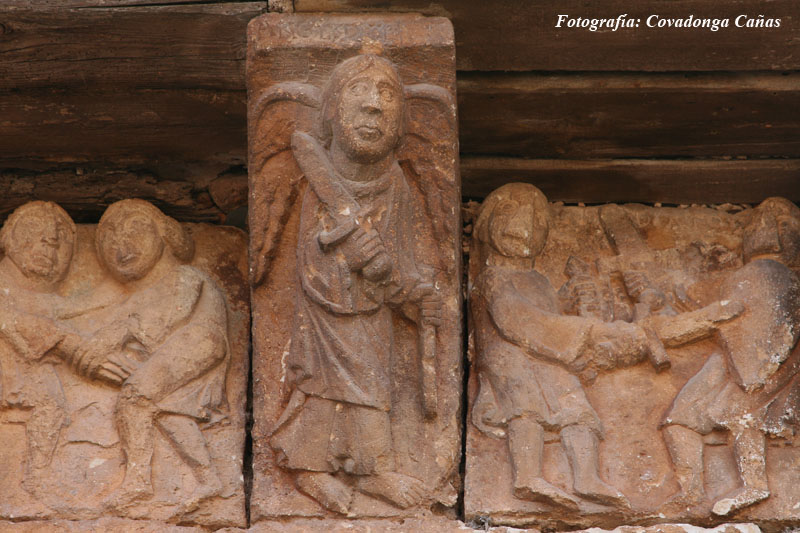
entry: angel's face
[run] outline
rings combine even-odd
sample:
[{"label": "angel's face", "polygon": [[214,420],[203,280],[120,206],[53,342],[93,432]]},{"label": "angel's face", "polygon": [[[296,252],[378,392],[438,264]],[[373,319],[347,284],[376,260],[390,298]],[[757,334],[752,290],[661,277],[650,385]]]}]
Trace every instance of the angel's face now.
[{"label": "angel's face", "polygon": [[403,102],[401,89],[396,82],[379,69],[369,68],[356,76],[345,85],[339,97],[333,128],[334,140],[350,159],[363,163],[374,163],[386,157],[395,147],[399,139]]}]

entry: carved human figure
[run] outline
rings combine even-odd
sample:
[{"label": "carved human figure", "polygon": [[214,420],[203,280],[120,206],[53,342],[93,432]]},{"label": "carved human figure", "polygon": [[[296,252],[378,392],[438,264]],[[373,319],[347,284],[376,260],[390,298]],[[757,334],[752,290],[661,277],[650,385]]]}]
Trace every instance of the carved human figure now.
[{"label": "carved human figure", "polygon": [[589,362],[606,369],[630,365],[643,359],[646,349],[645,333],[636,325],[620,321],[604,322],[595,318],[563,315],[555,290],[548,280],[534,269],[536,259],[545,245],[550,223],[547,200],[539,190],[529,184],[514,183],[498,188],[483,203],[475,227],[481,271],[471,292],[471,311],[474,327],[475,357],[479,388],[472,410],[472,423],[488,436],[507,439],[512,466],[514,494],[517,498],[544,502],[565,508],[578,509],[579,500],[543,478],[542,459],[545,431],[558,432],[572,469],[574,494],[587,500],[607,505],[626,507],[628,503],[624,495],[599,477],[598,442],[603,436],[602,422],[588,400],[577,375]]},{"label": "carved human figure", "polygon": [[297,269],[299,285],[291,344],[286,360],[291,397],[271,436],[270,444],[276,452],[279,465],[292,471],[297,488],[331,511],[347,513],[356,490],[404,508],[416,505],[426,496],[422,481],[396,471],[389,412],[393,408],[390,390],[394,348],[393,317],[398,314],[417,323],[421,332],[440,323],[440,298],[414,258],[412,215],[423,206],[416,205],[394,152],[403,136],[404,88],[397,72],[389,60],[367,53],[343,61],[332,72],[321,97],[321,140],[297,131],[292,138],[292,152],[309,185],[303,197],[297,248]]},{"label": "carved human figure", "polygon": [[21,206],[11,214],[0,231],[0,250],[6,254],[0,261],[0,409],[22,409],[30,412],[26,424],[27,448],[26,476],[22,487],[33,493],[51,461],[62,428],[66,422],[66,402],[62,386],[53,366],[57,359],[49,360],[45,357],[59,352],[72,353],[80,340],[78,336],[54,320],[54,311],[59,305],[60,298],[56,291],[69,270],[74,250],[76,228],[68,214],[54,203],[36,201]]},{"label": "carved human figure", "polygon": [[746,310],[741,316],[720,327],[720,351],[711,354],[700,371],[689,380],[677,396],[662,422],[664,438],[681,488],[664,507],[677,509],[696,508],[706,501],[704,485],[704,436],[715,430],[725,430],[731,433],[741,486],[715,503],[712,510],[716,515],[726,515],[764,500],[770,495],[765,460],[766,436],[782,436],[794,433],[800,422],[797,413],[800,397],[800,350],[797,345],[800,328],[800,285],[796,273],[800,266],[800,209],[784,198],[770,198],[755,208],[743,234],[743,256],[746,264],[722,281],[720,292],[723,299],[740,301]]},{"label": "carved human figure", "polygon": [[96,251],[101,263],[116,282],[115,297],[106,301],[105,325],[93,333],[69,360],[77,374],[120,388],[116,409],[116,423],[126,460],[125,475],[121,485],[104,503],[109,507],[120,508],[153,495],[151,468],[156,427],[165,435],[194,474],[198,485],[178,512],[192,511],[201,501],[223,493],[223,487],[211,459],[200,425],[217,423],[225,416],[225,377],[228,364],[227,312],[224,297],[215,282],[195,268],[184,264],[191,259],[194,249],[192,237],[180,224],[147,202],[140,200],[124,200],[109,206],[98,224],[96,236]]}]

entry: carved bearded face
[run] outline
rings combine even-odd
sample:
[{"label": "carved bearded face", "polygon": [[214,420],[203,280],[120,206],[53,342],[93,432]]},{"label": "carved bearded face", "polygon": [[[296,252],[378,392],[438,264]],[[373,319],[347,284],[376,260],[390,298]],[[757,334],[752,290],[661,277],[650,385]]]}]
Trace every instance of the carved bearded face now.
[{"label": "carved bearded face", "polygon": [[98,248],[102,259],[111,274],[118,280],[122,282],[134,281],[142,278],[152,270],[162,256],[164,249],[164,243],[156,224],[146,213],[120,211],[117,215],[101,221],[98,231]]},{"label": "carved bearded face", "polygon": [[73,251],[74,241],[71,229],[52,211],[45,208],[28,211],[15,224],[8,244],[7,253],[9,258],[25,276],[38,278],[51,282],[62,279],[68,270]]},{"label": "carved bearded face", "polygon": [[398,81],[389,76],[381,68],[371,67],[356,75],[344,85],[338,98],[333,123],[333,135],[336,145],[346,153],[349,159],[362,163],[374,163],[386,157],[394,148],[399,140],[403,101],[402,88],[398,85]]}]

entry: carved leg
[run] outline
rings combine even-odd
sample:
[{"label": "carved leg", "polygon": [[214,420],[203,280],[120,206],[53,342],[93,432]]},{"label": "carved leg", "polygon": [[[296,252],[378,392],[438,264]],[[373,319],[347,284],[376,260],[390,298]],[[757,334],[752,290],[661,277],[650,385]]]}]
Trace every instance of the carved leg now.
[{"label": "carved leg", "polygon": [[59,381],[52,369],[44,368],[39,371],[36,381],[40,388],[27,391],[33,398],[32,404],[34,407],[26,424],[26,429],[28,456],[25,467],[26,471],[22,486],[27,492],[34,494],[45,475],[45,470],[51,463],[66,416],[66,401]]},{"label": "carved leg", "polygon": [[142,396],[130,385],[125,385],[120,393],[116,408],[116,421],[122,448],[126,456],[126,470],[122,485],[105,502],[106,506],[114,508],[123,507],[133,502],[151,497],[153,493],[151,478],[151,464],[154,446],[154,421],[158,408],[148,399]]},{"label": "carved leg", "polygon": [[159,417],[157,422],[162,431],[169,439],[181,457],[192,470],[199,484],[187,500],[182,503],[180,512],[187,513],[196,509],[202,501],[221,494],[223,487],[211,459],[204,436],[194,420],[188,417],[170,414],[166,414]]},{"label": "carved leg", "polygon": [[295,474],[295,484],[297,489],[315,500],[321,505],[327,509],[342,514],[347,514],[353,499],[353,489],[346,484],[329,473],[321,472],[299,472]]},{"label": "carved leg", "polygon": [[512,465],[514,494],[517,498],[532,501],[542,501],[550,504],[578,510],[578,502],[568,494],[557,487],[547,482],[542,476],[542,458],[544,443],[544,430],[541,425],[533,420],[525,418],[516,418],[508,423],[507,429],[509,449]]},{"label": "carved leg", "polygon": [[598,473],[599,469],[598,459],[599,451],[598,439],[594,432],[587,427],[579,425],[573,425],[562,429],[561,434],[562,444],[567,454],[573,473],[573,485],[575,493],[588,500],[607,505],[622,507],[630,507],[629,503],[625,496],[613,487],[601,480]]},{"label": "carved leg", "polygon": [[663,428],[663,436],[675,470],[675,474],[680,488],[662,507],[663,511],[670,514],[681,513],[700,505],[705,501],[704,476],[704,445],[702,435],[681,425],[670,425]]},{"label": "carved leg", "polygon": [[735,433],[734,444],[734,452],[737,465],[743,486],[715,503],[711,512],[717,515],[724,516],[743,508],[765,500],[770,494],[766,472],[766,438],[758,429],[745,428]]}]

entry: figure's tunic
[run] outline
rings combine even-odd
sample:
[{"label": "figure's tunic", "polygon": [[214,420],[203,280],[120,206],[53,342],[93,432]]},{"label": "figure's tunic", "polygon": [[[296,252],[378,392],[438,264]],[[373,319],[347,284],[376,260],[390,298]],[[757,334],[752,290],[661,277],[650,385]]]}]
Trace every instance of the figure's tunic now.
[{"label": "figure's tunic", "polygon": [[586,345],[592,321],[586,318],[561,315],[555,292],[547,279],[535,271],[525,272],[499,267],[490,267],[485,269],[477,280],[471,296],[475,333],[476,365],[480,382],[480,390],[472,412],[484,418],[478,422],[502,428],[511,420],[518,417],[530,417],[547,429],[557,431],[569,425],[582,425],[593,429],[598,435],[602,435],[602,426],[598,416],[589,403],[579,379],[566,367],[580,356]]},{"label": "figure's tunic", "polygon": [[[319,471],[345,470],[357,474],[371,474],[382,465],[391,468],[391,441],[388,412],[391,406],[390,380],[394,339],[392,309],[403,308],[411,291],[421,282],[413,256],[412,198],[402,170],[396,161],[386,173],[371,182],[354,182],[335,176],[360,206],[362,228],[376,230],[388,254],[392,268],[387,279],[375,282],[351,270],[342,251],[335,245],[326,250],[319,240],[320,232],[334,230],[335,224],[328,211],[311,188],[307,189],[303,200],[297,251],[297,270],[302,291],[298,291],[296,314],[287,364],[289,385],[305,394],[305,403],[281,427],[277,427],[270,442],[279,454],[279,463],[289,468]],[[328,428],[328,431],[307,431],[309,426]]]},{"label": "figure's tunic", "polygon": [[698,373],[690,379],[675,399],[662,424],[679,424],[706,435],[714,429],[734,429],[738,426],[750,426],[772,435],[786,435],[794,432],[799,423],[800,391],[800,349],[797,342],[800,335],[800,282],[795,274],[781,263],[766,258],[751,262],[729,275],[721,287],[723,299],[742,302],[746,310],[740,317],[720,326],[720,339],[723,353],[713,353]]},{"label": "figure's tunic", "polygon": [[227,311],[223,295],[214,282],[191,266],[179,266],[151,286],[133,294],[112,311],[110,318],[112,322],[126,322],[131,338],[126,344],[124,356],[140,360],[141,364],[124,383],[155,403],[161,411],[189,416],[200,421],[213,422],[224,416],[225,406],[224,389],[229,356],[227,336]]}]

